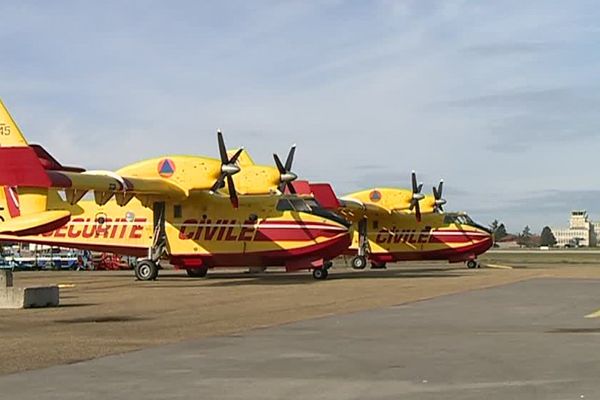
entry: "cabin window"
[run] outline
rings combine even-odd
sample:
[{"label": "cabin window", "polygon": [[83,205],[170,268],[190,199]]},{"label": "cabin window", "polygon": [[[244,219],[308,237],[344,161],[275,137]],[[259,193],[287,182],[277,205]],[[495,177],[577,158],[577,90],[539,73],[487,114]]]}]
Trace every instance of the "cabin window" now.
[{"label": "cabin window", "polygon": [[294,209],[292,205],[288,199],[283,199],[279,200],[276,207],[278,211],[293,211]]},{"label": "cabin window", "polygon": [[173,210],[174,218],[181,218],[182,216],[182,209],[181,205],[174,205]]},{"label": "cabin window", "polygon": [[309,212],[311,211],[310,207],[307,204],[303,199],[290,199],[290,201],[296,211]]}]

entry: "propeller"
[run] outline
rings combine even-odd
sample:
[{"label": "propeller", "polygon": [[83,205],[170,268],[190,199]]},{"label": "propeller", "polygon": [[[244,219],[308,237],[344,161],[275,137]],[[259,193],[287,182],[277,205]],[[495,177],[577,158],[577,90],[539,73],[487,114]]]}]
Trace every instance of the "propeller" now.
[{"label": "propeller", "polygon": [[421,212],[419,203],[425,196],[421,192],[423,187],[423,183],[418,183],[417,180],[415,171],[412,171],[411,179],[412,183],[412,197],[410,203],[409,209],[411,210],[415,209],[415,213],[417,221],[421,222]]},{"label": "propeller", "polygon": [[439,183],[438,187],[433,187],[433,194],[435,199],[434,210],[437,212],[444,212],[443,206],[447,203],[446,199],[443,198],[443,184],[444,182],[442,178]]},{"label": "propeller", "polygon": [[291,171],[292,166],[296,148],[295,143],[290,149],[284,166],[278,155],[274,153],[273,155],[276,166],[280,173],[280,183],[278,186],[278,191],[283,192],[286,187],[286,185],[291,194],[296,194],[296,190],[292,184],[298,177],[296,174]]},{"label": "propeller", "polygon": [[244,149],[240,148],[231,158],[228,157],[226,148],[222,133],[219,129],[217,132],[218,143],[221,163],[220,175],[210,190],[212,194],[225,186],[225,181],[227,182],[228,190],[231,203],[234,208],[238,208],[239,201],[232,176],[239,172],[240,168],[236,163]]}]

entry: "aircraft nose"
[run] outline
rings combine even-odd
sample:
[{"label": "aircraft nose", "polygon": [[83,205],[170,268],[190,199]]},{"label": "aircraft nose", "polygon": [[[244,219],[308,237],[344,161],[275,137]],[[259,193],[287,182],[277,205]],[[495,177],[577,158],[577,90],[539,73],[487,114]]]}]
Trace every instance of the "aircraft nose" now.
[{"label": "aircraft nose", "polygon": [[485,234],[487,236],[482,240],[481,247],[481,253],[479,254],[483,253],[488,250],[492,247],[494,243],[494,239],[493,235],[490,230],[484,229],[486,230],[481,230],[481,233]]}]

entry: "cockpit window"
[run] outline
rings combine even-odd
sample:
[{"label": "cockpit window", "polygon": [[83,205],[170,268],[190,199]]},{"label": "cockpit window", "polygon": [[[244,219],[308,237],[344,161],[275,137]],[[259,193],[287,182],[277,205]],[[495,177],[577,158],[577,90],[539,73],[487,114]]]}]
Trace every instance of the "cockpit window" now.
[{"label": "cockpit window", "polygon": [[293,207],[296,211],[306,212],[310,212],[311,211],[311,207],[307,204],[305,200],[303,199],[297,198],[299,199],[290,199],[290,201]]},{"label": "cockpit window", "polygon": [[276,207],[278,211],[289,211],[310,212],[311,208],[304,199],[298,198],[291,198],[289,199],[280,199],[278,202]]},{"label": "cockpit window", "polygon": [[444,218],[444,223],[449,224],[466,225],[480,229],[487,232],[491,233],[489,228],[483,226],[477,223],[471,219],[468,215],[464,214],[446,214]]},{"label": "cockpit window", "polygon": [[279,211],[294,211],[294,209],[292,205],[288,199],[280,199],[277,204],[276,209]]},{"label": "cockpit window", "polygon": [[283,198],[278,201],[276,208],[279,211],[292,211],[303,212],[323,217],[337,222],[347,227],[351,224],[339,215],[332,211],[322,208],[320,204],[314,199],[292,198]]},{"label": "cockpit window", "polygon": [[461,225],[472,225],[475,223],[474,222],[468,215],[464,214],[446,214],[444,218],[444,223],[449,224],[453,223]]}]

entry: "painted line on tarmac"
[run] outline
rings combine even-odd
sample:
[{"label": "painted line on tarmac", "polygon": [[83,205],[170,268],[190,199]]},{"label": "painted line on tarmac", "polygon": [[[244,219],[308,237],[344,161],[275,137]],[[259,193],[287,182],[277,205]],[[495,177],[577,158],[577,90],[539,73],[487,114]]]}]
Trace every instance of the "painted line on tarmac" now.
[{"label": "painted line on tarmac", "polygon": [[485,264],[485,267],[499,269],[513,269],[513,267],[504,265],[492,264]]},{"label": "painted line on tarmac", "polygon": [[73,284],[58,284],[58,286],[60,289],[69,288],[73,288],[77,285]]},{"label": "painted line on tarmac", "polygon": [[600,318],[600,310],[599,310],[585,316],[584,318],[592,319],[593,318]]}]

